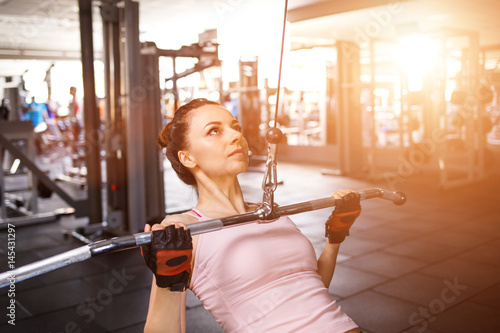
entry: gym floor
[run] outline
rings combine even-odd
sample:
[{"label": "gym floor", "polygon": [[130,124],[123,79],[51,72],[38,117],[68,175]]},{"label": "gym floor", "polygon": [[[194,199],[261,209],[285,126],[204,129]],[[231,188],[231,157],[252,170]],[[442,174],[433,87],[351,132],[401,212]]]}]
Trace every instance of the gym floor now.
[{"label": "gym floor", "polygon": [[[353,226],[351,234],[342,245],[330,292],[346,312],[365,333],[420,332],[494,332],[500,325],[500,207],[499,196],[500,174],[478,183],[449,190],[439,190],[438,174],[415,174],[397,184],[397,189],[407,193],[408,202],[401,207],[380,199],[363,200],[361,215]],[[147,312],[151,275],[144,265],[138,248],[91,259],[15,284],[15,326],[8,324],[9,316],[0,316],[0,332],[142,332]],[[376,187],[389,189],[387,181],[373,182],[345,177],[322,175],[320,166],[279,163],[278,170],[280,185],[275,195],[276,203],[286,204],[326,197],[338,188],[362,189]],[[62,236],[65,225],[55,222],[16,228],[16,268],[82,245],[78,240]],[[330,212],[326,209],[292,216],[297,225],[311,241],[319,254],[324,241],[324,223]],[[222,332],[219,326],[191,292],[187,304],[187,332]],[[169,210],[183,209],[193,204],[196,196],[192,191],[177,180],[171,169],[166,168],[167,206]],[[248,201],[260,202],[262,194],[260,187],[262,172],[248,172],[240,176],[242,187]],[[0,271],[7,271],[7,230],[0,230]],[[57,196],[40,201],[41,210],[48,211],[66,206]],[[0,307],[5,311],[10,301],[4,289],[0,296]]]}]

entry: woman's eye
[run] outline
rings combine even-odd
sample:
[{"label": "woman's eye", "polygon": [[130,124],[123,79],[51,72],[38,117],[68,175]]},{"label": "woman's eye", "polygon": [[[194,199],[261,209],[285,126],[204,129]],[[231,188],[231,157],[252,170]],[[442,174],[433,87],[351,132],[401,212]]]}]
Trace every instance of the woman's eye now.
[{"label": "woman's eye", "polygon": [[211,135],[216,135],[220,133],[218,132],[220,132],[218,128],[213,128],[211,129],[210,129],[208,134]]}]

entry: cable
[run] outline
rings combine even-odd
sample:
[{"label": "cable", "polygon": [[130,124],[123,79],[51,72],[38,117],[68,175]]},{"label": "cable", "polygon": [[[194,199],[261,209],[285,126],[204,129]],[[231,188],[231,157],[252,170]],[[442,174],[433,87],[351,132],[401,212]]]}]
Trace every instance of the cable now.
[{"label": "cable", "polygon": [[285,36],[286,29],[287,15],[288,0],[285,0],[284,17],[283,24],[282,37],[281,46],[280,59],[279,70],[277,87],[276,98],[276,102],[274,120],[274,126],[276,129],[277,123],[278,112],[279,104],[279,98],[281,86],[281,79],[282,67],[284,50]]}]

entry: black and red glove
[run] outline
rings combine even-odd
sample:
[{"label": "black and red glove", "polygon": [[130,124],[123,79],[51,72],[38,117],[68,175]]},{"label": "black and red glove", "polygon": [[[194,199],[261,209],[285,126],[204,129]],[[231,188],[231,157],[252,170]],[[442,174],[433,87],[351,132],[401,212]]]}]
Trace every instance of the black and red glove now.
[{"label": "black and red glove", "polygon": [[191,271],[192,248],[193,250],[192,240],[189,229],[177,228],[173,225],[169,225],[165,229],[152,231],[152,239],[150,244],[141,246],[142,255],[147,265],[155,275],[157,287],[166,288],[170,287],[170,291],[184,291],[187,287]]},{"label": "black and red glove", "polygon": [[328,219],[325,225],[325,237],[328,237],[330,243],[334,243],[338,244],[344,241],[345,237],[349,235],[349,230],[352,225],[361,212],[360,195],[356,192],[350,192],[342,197],[341,199],[336,199],[336,207],[335,209]]}]

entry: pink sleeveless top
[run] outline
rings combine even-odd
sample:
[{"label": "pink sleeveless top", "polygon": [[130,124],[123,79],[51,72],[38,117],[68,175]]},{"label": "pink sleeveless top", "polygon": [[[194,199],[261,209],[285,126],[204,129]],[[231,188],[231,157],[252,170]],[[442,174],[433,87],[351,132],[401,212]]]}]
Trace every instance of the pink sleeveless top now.
[{"label": "pink sleeveless top", "polygon": [[[330,332],[345,332],[358,326],[344,313],[328,293],[317,271],[317,258],[311,243],[288,217],[283,217],[273,222],[251,223],[199,235],[193,271],[189,287],[219,323],[225,332]],[[187,214],[197,217],[201,221],[210,219],[195,209]]]}]

